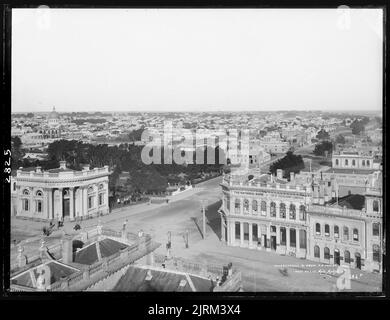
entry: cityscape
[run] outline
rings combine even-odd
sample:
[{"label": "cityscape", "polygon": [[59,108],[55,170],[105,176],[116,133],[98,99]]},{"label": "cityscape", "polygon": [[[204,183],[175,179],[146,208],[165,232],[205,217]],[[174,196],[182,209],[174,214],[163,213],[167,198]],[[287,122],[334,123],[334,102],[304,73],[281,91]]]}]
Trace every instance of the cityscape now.
[{"label": "cityscape", "polygon": [[[203,292],[210,296],[226,291],[231,296],[279,293],[310,295],[317,293],[382,294],[385,270],[383,129],[383,10],[340,7],[336,9],[100,9],[52,8],[41,6],[37,8],[12,8],[11,144],[4,156],[9,158],[5,185],[10,191],[10,254],[9,293],[17,295],[28,292]],[[158,306],[150,305],[152,314],[159,314]]]}]

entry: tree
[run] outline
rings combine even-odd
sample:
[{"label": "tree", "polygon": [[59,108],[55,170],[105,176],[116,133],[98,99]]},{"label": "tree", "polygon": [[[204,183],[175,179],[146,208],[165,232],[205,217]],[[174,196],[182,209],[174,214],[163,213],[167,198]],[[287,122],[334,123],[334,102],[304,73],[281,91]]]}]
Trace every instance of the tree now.
[{"label": "tree", "polygon": [[315,145],[315,147],[313,153],[318,156],[324,156],[332,152],[333,148],[333,146],[332,142],[328,141],[323,141]]},{"label": "tree", "polygon": [[340,136],[339,134],[336,138],[336,143],[339,144],[345,144],[345,138],[344,136],[340,134]]},{"label": "tree", "polygon": [[298,172],[305,168],[304,162],[301,155],[294,155],[292,151],[288,151],[285,157],[275,162],[270,166],[270,170],[272,174],[276,173],[277,169],[282,169],[284,172],[284,176],[289,176],[291,171],[292,172],[296,173]]},{"label": "tree", "polygon": [[357,135],[364,131],[365,127],[364,126],[364,121],[354,120],[350,126],[350,127],[352,130],[352,134]]},{"label": "tree", "polygon": [[317,133],[316,138],[320,140],[325,140],[330,138],[328,137],[330,137],[328,132],[326,130],[322,129]]},{"label": "tree", "polygon": [[21,149],[22,143],[20,138],[15,136],[16,137],[11,137],[11,169],[14,170],[15,170],[19,168],[21,164],[23,159],[23,155],[24,155]]}]

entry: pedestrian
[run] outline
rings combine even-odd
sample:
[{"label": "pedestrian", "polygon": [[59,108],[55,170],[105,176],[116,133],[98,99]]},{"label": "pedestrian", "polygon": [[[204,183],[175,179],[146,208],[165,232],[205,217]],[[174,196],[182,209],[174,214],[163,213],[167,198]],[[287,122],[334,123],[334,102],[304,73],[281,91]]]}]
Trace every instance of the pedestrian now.
[{"label": "pedestrian", "polygon": [[123,231],[126,231],[127,221],[129,220],[126,219],[123,224]]}]

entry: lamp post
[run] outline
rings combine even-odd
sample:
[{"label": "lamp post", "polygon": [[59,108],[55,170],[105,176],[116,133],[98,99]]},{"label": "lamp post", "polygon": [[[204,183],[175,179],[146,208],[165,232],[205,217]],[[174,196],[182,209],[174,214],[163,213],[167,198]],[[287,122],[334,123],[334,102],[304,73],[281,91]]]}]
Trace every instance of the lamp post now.
[{"label": "lamp post", "polygon": [[203,237],[204,240],[206,236],[206,218],[205,213],[207,202],[207,200],[201,200],[202,219],[203,221],[202,220],[203,229],[202,231]]}]

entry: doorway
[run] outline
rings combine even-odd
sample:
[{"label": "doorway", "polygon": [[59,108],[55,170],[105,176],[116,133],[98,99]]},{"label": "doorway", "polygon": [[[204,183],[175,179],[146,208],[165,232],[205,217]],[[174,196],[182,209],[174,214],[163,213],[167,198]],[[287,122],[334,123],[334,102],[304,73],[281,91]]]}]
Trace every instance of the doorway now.
[{"label": "doorway", "polygon": [[334,262],[336,265],[340,265],[340,253],[338,249],[335,249],[334,254]]},{"label": "doorway", "polygon": [[359,253],[356,253],[355,255],[356,263],[356,267],[357,269],[361,269],[361,257]]},{"label": "doorway", "polygon": [[276,248],[276,236],[271,236],[270,241],[271,239],[271,250],[274,250],[275,252]]}]

